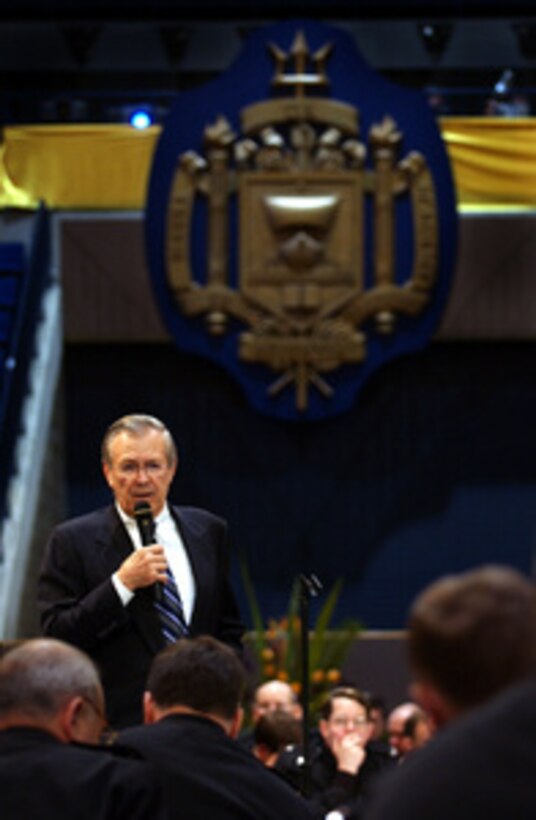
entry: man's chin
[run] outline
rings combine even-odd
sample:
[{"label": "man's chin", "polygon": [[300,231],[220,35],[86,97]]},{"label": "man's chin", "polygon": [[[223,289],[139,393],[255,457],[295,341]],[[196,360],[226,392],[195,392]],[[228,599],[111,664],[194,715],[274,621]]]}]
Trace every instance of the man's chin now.
[{"label": "man's chin", "polygon": [[136,509],[139,505],[143,505],[147,504],[150,508],[153,515],[155,514],[155,506],[154,499],[146,496],[140,496],[142,497],[137,497],[130,500],[128,506],[128,514],[133,517],[134,517]]}]

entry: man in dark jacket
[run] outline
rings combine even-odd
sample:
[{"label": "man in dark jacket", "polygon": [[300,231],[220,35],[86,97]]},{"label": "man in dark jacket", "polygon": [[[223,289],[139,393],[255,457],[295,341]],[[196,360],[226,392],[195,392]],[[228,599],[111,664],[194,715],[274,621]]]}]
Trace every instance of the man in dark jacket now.
[{"label": "man in dark jacket", "polygon": [[[39,581],[39,603],[44,634],[64,640],[88,652],[101,670],[110,723],[117,728],[140,723],[142,695],[151,660],[167,643],[186,635],[211,634],[240,652],[243,627],[228,577],[229,553],[226,522],[206,510],[168,505],[168,492],[178,465],[177,449],[170,433],[160,420],[146,415],[128,415],[111,424],[102,442],[102,464],[104,475],[115,499],[113,505],[60,524],[53,532],[47,546]],[[136,507],[145,504],[155,532],[150,545],[143,547],[136,519]],[[180,606],[181,629],[170,634],[169,616],[161,610],[173,585],[175,609]]]},{"label": "man in dark jacket", "polygon": [[240,703],[244,688],[244,673],[242,665],[230,648],[208,636],[179,641],[161,652],[153,661],[147,684],[144,703],[146,725],[125,730],[118,736],[122,745],[135,749],[156,768],[163,782],[170,820],[208,820],[306,820],[310,815],[306,804],[291,788],[236,741],[242,717]]},{"label": "man in dark jacket", "polygon": [[410,756],[381,786],[371,804],[367,820],[501,820],[531,820],[536,802],[536,588],[534,583],[511,568],[489,566],[441,579],[422,592],[413,605],[409,620],[408,645],[416,695],[434,718],[439,729],[427,745]]},{"label": "man in dark jacket", "polygon": [[10,650],[0,661],[0,813],[1,819],[62,820],[138,820],[163,820],[161,794],[154,776],[146,763],[115,757],[110,749],[86,744],[96,744],[105,725],[103,692],[94,663],[79,650],[55,640],[39,639],[26,642]]}]

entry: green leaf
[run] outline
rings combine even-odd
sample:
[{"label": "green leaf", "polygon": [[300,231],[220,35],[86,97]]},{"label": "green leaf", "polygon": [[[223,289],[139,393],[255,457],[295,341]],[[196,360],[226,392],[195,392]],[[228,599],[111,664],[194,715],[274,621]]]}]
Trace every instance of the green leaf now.
[{"label": "green leaf", "polygon": [[286,669],[291,680],[298,680],[300,671],[299,667],[301,655],[300,644],[300,628],[297,622],[299,607],[299,594],[300,592],[299,581],[296,580],[293,585],[290,597],[287,616],[288,624],[288,643],[286,663]]},{"label": "green leaf", "polygon": [[264,647],[265,639],[265,627],[260,608],[246,560],[243,557],[240,561],[240,570],[243,584],[250,611],[251,619],[255,635],[254,642],[255,648],[259,656]]},{"label": "green leaf", "polygon": [[326,600],[319,613],[314,628],[314,632],[309,651],[310,665],[310,669],[323,668],[322,657],[325,641],[325,634],[334,613],[335,609],[342,587],[342,579],[338,579],[334,584],[329,593]]}]

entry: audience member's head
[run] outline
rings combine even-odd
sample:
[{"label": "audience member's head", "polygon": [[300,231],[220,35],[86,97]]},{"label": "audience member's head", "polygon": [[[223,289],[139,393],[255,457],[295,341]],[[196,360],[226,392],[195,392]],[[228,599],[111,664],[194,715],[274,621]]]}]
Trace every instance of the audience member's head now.
[{"label": "audience member's head", "polygon": [[252,706],[252,719],[255,724],[261,717],[274,711],[281,711],[286,712],[298,719],[301,719],[302,711],[296,695],[289,683],[275,679],[262,683],[255,691]]},{"label": "audience member's head", "polygon": [[233,650],[212,637],[204,636],[191,639],[183,639],[161,651],[154,659],[148,677],[144,699],[145,723],[152,723],[173,712],[198,714],[215,720],[233,737],[238,733],[242,717],[241,703],[245,686],[245,675],[243,667]]},{"label": "audience member's head", "polygon": [[415,697],[439,726],[471,708],[487,700],[511,684],[536,672],[536,587],[516,570],[504,567],[487,566],[458,575],[445,577],[434,583],[418,596],[410,612],[408,641],[410,661],[415,682]]},{"label": "audience member's head", "polygon": [[339,742],[347,733],[358,733],[362,741],[363,747],[370,740],[372,732],[372,726],[370,721],[369,702],[365,694],[354,688],[341,686],[334,689],[329,693],[321,709],[321,717],[319,723],[319,730],[327,746],[333,750],[335,744]]},{"label": "audience member's head", "polygon": [[369,702],[370,706],[369,710],[372,732],[371,739],[376,741],[383,740],[387,733],[387,707],[384,699],[378,695],[369,695]]},{"label": "audience member's head", "polygon": [[41,729],[50,733],[63,742],[97,743],[105,726],[105,708],[103,691],[95,665],[83,652],[60,641],[49,639],[34,639],[25,642],[7,652],[0,661],[0,729],[15,727],[29,727]]},{"label": "audience member's head", "polygon": [[295,746],[301,743],[302,737],[302,726],[300,721],[290,713],[280,710],[273,710],[259,718],[254,728],[254,739],[253,754],[268,767],[273,767],[282,751],[290,746]]},{"label": "audience member's head", "polygon": [[405,729],[407,737],[409,741],[409,746],[408,751],[413,751],[426,745],[431,738],[434,732],[434,727],[430,718],[424,710],[420,709],[416,713],[408,718]]},{"label": "audience member's head", "polygon": [[422,747],[430,738],[433,732],[432,722],[426,712],[413,702],[407,702],[397,705],[390,713],[388,719],[388,731],[389,743],[393,754],[401,760],[408,754],[418,748]]}]

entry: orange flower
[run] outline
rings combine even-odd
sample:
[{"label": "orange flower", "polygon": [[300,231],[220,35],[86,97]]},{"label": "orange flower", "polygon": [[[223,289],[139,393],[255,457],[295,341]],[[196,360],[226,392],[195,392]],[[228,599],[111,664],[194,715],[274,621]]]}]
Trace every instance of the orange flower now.
[{"label": "orange flower", "polygon": [[323,670],[319,669],[317,669],[312,672],[311,677],[311,681],[314,683],[319,683],[323,682],[325,678],[325,674]]},{"label": "orange flower", "polygon": [[262,649],[261,654],[263,661],[273,661],[275,657],[275,655],[274,650],[270,647],[266,647]]},{"label": "orange flower", "polygon": [[288,681],[289,677],[288,671],[284,670],[280,670],[277,675],[277,679],[281,681]]},{"label": "orange flower", "polygon": [[326,676],[327,681],[332,684],[338,683],[341,677],[341,673],[339,669],[332,668],[327,671]]}]

